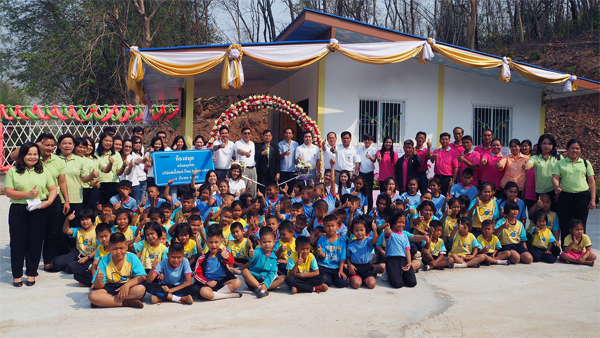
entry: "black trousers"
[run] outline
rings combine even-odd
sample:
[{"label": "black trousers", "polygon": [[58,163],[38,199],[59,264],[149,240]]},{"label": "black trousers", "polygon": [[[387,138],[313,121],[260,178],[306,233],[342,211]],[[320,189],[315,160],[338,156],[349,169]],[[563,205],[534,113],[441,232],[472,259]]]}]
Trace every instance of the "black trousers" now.
[{"label": "black trousers", "polygon": [[[287,182],[288,188],[289,186],[288,193],[289,194],[291,194],[292,190],[293,187],[296,181],[292,179],[296,176],[296,173],[294,172],[287,172],[281,171],[280,174],[280,182],[286,182],[286,181],[290,180],[292,181]],[[282,186],[279,187],[282,188],[286,185],[285,184]]]},{"label": "black trousers", "polygon": [[265,186],[259,185],[258,185],[257,189],[264,195],[266,191],[266,186],[270,183],[275,181],[275,177],[271,176],[270,172],[266,171],[267,172],[257,172],[257,181]]},{"label": "black trousers", "polygon": [[217,175],[218,180],[225,180],[225,179],[228,174],[229,170],[227,169],[215,169],[215,171]]},{"label": "black trousers", "polygon": [[65,271],[67,273],[73,273],[69,266],[69,263],[75,262],[76,264],[80,257],[80,255],[77,249],[71,249],[68,253],[58,256],[54,257],[52,261],[52,267],[53,267],[61,271]]},{"label": "black trousers", "polygon": [[439,178],[441,182],[441,186],[440,191],[443,196],[446,196],[447,192],[448,192],[450,180],[452,179],[452,176],[442,175],[435,174],[437,175],[433,176]]},{"label": "black trousers", "polygon": [[318,275],[314,277],[307,278],[303,278],[298,276],[293,276],[291,275],[286,277],[285,283],[291,287],[296,287],[299,293],[311,293],[313,290],[313,288],[322,284],[325,283],[325,279],[326,279],[324,275]]},{"label": "black trousers", "polygon": [[412,287],[416,286],[417,282],[415,273],[412,267],[407,271],[402,270],[402,267],[408,264],[406,257],[396,256],[392,256],[390,257],[386,257],[386,271],[388,276],[388,280],[390,284],[393,288]]},{"label": "black trousers", "polygon": [[51,264],[52,260],[55,255],[55,238],[57,233],[57,229],[62,232],[62,222],[59,229],[59,224],[62,217],[62,204],[59,196],[57,196],[54,201],[52,205],[47,208],[47,218],[45,234],[43,240],[43,258],[44,264]]},{"label": "black trousers", "polygon": [[[54,257],[67,254],[75,247],[75,239],[70,237],[66,235],[62,232],[63,225],[68,215],[74,211],[77,216],[82,209],[82,204],[78,203],[70,204],[70,209],[67,215],[63,214],[62,211],[63,204],[60,205],[60,209],[58,221],[54,223],[57,229],[54,229],[55,235],[53,242],[54,244]],[[74,228],[80,226],[78,223],[77,217],[69,222],[69,227]]]},{"label": "black trousers", "polygon": [[72,262],[68,264],[69,268],[73,271],[74,279],[80,283],[87,286],[91,286],[92,282],[93,276],[90,269],[92,262],[92,260],[88,260],[86,263],[82,264],[77,263],[77,261]]},{"label": "black trousers", "polygon": [[[163,290],[161,286],[166,286],[169,288],[175,287],[175,285],[168,285],[155,282],[146,285],[146,291],[151,294],[156,296],[162,299],[166,299],[168,293]],[[200,284],[193,284],[183,288],[173,293],[176,296],[180,297],[188,295],[198,295],[200,288]]]},{"label": "black trousers", "polygon": [[325,279],[324,283],[328,285],[329,286],[334,285],[339,288],[343,288],[347,286],[347,280],[343,279],[338,276],[339,269],[332,269],[319,266],[320,276],[323,276]]},{"label": "black trousers", "polygon": [[589,191],[584,191],[577,193],[572,193],[562,192],[560,193],[557,207],[561,233],[561,243],[564,243],[564,239],[570,234],[569,229],[569,222],[573,219],[578,219],[583,222],[584,232],[585,234],[587,220],[589,211],[587,207],[591,199],[591,195]]},{"label": "black trousers", "polygon": [[535,247],[530,247],[529,251],[533,258],[533,262],[539,262],[541,261],[552,264],[556,261],[556,257],[552,253],[548,254],[545,253],[546,250]]},{"label": "black trousers", "polygon": [[[419,172],[418,175],[418,180],[419,190],[421,194],[422,194],[427,191],[428,191],[428,183],[427,172],[425,171],[423,172]],[[400,189],[400,187],[396,187],[399,191]],[[402,188],[405,189],[405,187]]]},{"label": "black trousers", "polygon": [[366,173],[360,172],[360,175],[364,178],[365,182],[365,187],[367,192],[368,206],[368,211],[372,210],[373,204],[373,192],[374,176],[374,172],[370,172]]},{"label": "black trousers", "polygon": [[105,182],[100,184],[99,192],[98,203],[102,204],[104,203],[108,203],[111,197],[112,197],[118,194],[118,189],[119,183],[117,182]]},{"label": "black trousers", "polygon": [[96,207],[98,203],[99,193],[99,189],[97,188],[85,188],[87,189],[83,189],[83,200],[82,209],[90,208],[93,211],[97,211]]},{"label": "black trousers", "polygon": [[10,206],[8,219],[10,240],[11,266],[13,278],[21,278],[23,274],[24,259],[26,263],[26,275],[34,277],[38,275],[37,271],[40,260],[44,238],[48,221],[48,211],[45,209],[30,211],[26,211],[27,204],[16,204],[14,203]]}]

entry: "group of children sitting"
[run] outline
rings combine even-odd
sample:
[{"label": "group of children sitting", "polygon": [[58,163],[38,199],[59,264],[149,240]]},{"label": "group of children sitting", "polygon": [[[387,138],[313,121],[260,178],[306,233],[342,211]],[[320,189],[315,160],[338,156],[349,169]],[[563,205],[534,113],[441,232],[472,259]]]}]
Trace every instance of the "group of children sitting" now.
[{"label": "group of children sitting", "polygon": [[[550,196],[542,195],[531,210],[526,210],[523,202],[517,198],[518,186],[510,181],[505,187],[506,199],[496,200],[494,183],[482,182],[478,189],[471,186],[472,172],[468,167],[462,174],[462,181],[452,187],[446,196],[441,195],[439,179],[430,180],[429,192],[418,193],[416,179],[408,179],[408,191],[398,196],[394,179],[389,177],[372,210],[367,210],[363,178],[355,178],[353,187],[343,195],[336,194],[335,172],[327,172],[328,187],[321,183],[311,186],[298,181],[289,195],[275,183],[267,185],[265,194],[235,196],[227,191],[227,181],[220,181],[217,188],[205,184],[182,195],[180,201],[170,197],[167,190],[160,199],[159,187],[149,186],[144,204],[128,203],[131,182],[121,181],[118,194],[110,203],[99,206],[98,215],[88,208],[77,215],[80,227],[71,229],[68,222],[77,216],[70,214],[63,228],[64,233],[75,239],[75,253],[55,258],[54,266],[69,273],[83,286],[91,287],[89,299],[93,307],[143,307],[141,300],[147,291],[153,304],[168,300],[192,305],[194,296],[209,300],[240,297],[241,275],[248,288],[260,299],[286,283],[292,293],[326,292],[329,287],[375,288],[377,274],[393,288],[414,287],[417,283],[415,272],[433,269],[478,267],[482,265],[541,262],[554,263],[558,257],[565,262],[592,265],[597,257],[591,252],[591,243],[580,221],[572,220],[569,235],[560,243],[558,218],[550,208]],[[527,211],[531,222],[526,229]]]}]

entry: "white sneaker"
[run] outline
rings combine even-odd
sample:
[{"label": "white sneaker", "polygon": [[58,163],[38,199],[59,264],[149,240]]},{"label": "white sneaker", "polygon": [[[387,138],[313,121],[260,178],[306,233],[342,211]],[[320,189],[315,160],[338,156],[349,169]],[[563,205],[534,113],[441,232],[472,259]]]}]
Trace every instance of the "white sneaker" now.
[{"label": "white sneaker", "polygon": [[419,251],[418,251],[417,252],[414,256],[413,258],[418,259],[419,259],[423,256],[421,256],[421,252]]},{"label": "white sneaker", "polygon": [[381,276],[381,280],[384,282],[387,282],[388,280],[387,271],[384,270],[384,271]]}]

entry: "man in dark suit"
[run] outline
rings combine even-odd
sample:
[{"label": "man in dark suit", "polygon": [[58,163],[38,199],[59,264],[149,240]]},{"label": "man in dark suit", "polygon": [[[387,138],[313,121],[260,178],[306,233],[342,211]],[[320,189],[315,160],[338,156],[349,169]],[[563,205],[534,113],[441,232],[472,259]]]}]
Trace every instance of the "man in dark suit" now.
[{"label": "man in dark suit", "polygon": [[258,182],[263,185],[258,185],[258,189],[265,195],[265,186],[271,182],[275,181],[279,181],[280,175],[280,159],[278,146],[271,143],[273,137],[271,130],[265,130],[262,135],[263,143],[255,143],[255,155],[256,169],[258,178]]}]

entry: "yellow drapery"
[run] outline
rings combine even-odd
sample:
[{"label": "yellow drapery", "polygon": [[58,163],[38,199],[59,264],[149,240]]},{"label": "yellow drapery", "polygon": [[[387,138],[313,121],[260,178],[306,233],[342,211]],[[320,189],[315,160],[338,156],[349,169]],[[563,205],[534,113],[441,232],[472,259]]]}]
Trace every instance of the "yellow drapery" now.
[{"label": "yellow drapery", "polygon": [[[419,62],[424,64],[428,62],[423,59],[424,45],[420,45],[411,50],[395,55],[375,57],[362,55],[348,51],[338,44],[333,42],[328,45],[327,50],[303,60],[289,62],[264,59],[243,51],[241,45],[237,44],[230,45],[224,55],[208,60],[194,64],[186,65],[180,65],[155,59],[133,49],[129,50],[131,54],[127,83],[128,87],[140,97],[145,96],[145,91],[141,84],[144,75],[142,61],[164,75],[175,77],[187,77],[197,75],[206,72],[223,63],[221,85],[223,89],[230,89],[230,81],[234,88],[239,89],[243,83],[240,67],[241,60],[244,55],[267,67],[279,70],[293,70],[309,66],[331,53],[337,51],[356,62],[379,65],[396,63],[401,62],[419,55]],[[453,62],[466,67],[485,69],[490,68],[499,68],[500,73],[499,78],[502,82],[509,82],[511,77],[504,77],[502,70],[503,60],[452,47],[438,44],[430,38],[427,42],[433,51],[438,53]],[[526,78],[532,81],[548,85],[563,83],[571,78],[569,74],[546,77],[532,71],[528,67],[518,64],[507,59],[509,67]],[[239,50],[239,56],[234,58],[231,53],[232,48]],[[572,91],[577,90],[577,86],[574,80],[572,84]],[[136,76],[132,72],[135,66]]]},{"label": "yellow drapery", "polygon": [[[529,68],[511,61],[509,66],[518,73],[528,79],[532,81],[548,85],[558,84],[563,83],[570,78],[570,74],[565,74],[561,77],[558,73],[556,78],[546,78],[532,72],[528,69]],[[575,81],[573,81],[572,86],[572,91],[577,91],[577,86]]]},{"label": "yellow drapery", "polygon": [[442,45],[436,43],[430,38],[428,38],[428,42],[431,46],[434,52],[437,52],[449,60],[453,62],[466,67],[483,69],[500,67],[500,72],[499,79],[503,82],[507,82],[511,79],[503,77],[502,70],[502,59],[498,59],[460,50],[460,49]]}]

